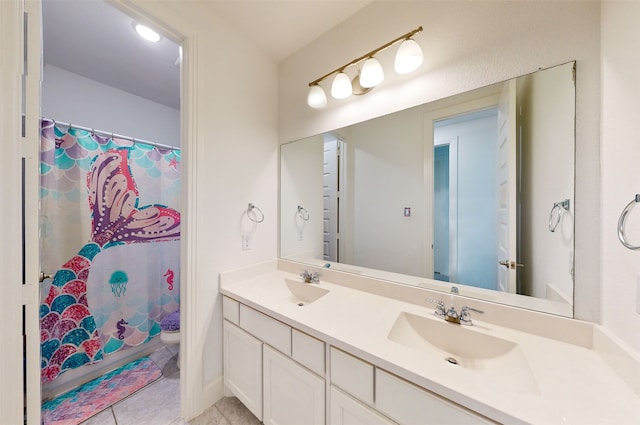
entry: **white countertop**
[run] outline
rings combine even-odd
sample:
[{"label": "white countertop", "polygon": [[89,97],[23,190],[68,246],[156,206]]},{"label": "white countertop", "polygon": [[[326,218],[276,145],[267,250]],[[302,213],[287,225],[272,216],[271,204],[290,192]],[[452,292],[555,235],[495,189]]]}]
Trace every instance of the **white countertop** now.
[{"label": "white countertop", "polygon": [[[296,304],[286,286],[285,279],[300,280],[297,275],[278,270],[260,270],[258,274],[236,273],[231,277],[221,277],[221,292],[262,312],[408,380],[494,420],[504,423],[561,424],[640,424],[640,396],[610,367],[602,353],[595,349],[528,333],[484,321],[477,315],[473,317],[474,326],[467,328],[477,332],[484,333],[517,343],[529,368],[512,376],[488,377],[480,372],[449,364],[445,361],[388,339],[389,334],[399,314],[405,312],[425,317],[433,317],[433,309],[323,281],[318,285],[331,292],[312,303],[301,307]],[[638,373],[637,356],[632,352],[633,373]]]}]

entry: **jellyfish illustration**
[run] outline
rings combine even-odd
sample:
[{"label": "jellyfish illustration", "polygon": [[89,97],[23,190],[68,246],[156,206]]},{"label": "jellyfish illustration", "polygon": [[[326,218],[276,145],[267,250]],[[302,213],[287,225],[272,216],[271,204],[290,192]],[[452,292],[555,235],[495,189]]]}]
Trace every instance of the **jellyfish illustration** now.
[{"label": "jellyfish illustration", "polygon": [[128,278],[126,273],[122,271],[115,271],[111,276],[109,282],[114,296],[119,297],[124,296],[126,290],[126,286],[128,282]]}]

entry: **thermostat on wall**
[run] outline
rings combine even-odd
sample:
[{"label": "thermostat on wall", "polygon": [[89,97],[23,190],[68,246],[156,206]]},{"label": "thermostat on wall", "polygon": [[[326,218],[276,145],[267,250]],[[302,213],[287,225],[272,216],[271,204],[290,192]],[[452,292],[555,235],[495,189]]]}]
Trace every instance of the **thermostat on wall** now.
[{"label": "thermostat on wall", "polygon": [[411,215],[411,208],[409,207],[405,207],[404,210],[404,217],[410,217]]}]

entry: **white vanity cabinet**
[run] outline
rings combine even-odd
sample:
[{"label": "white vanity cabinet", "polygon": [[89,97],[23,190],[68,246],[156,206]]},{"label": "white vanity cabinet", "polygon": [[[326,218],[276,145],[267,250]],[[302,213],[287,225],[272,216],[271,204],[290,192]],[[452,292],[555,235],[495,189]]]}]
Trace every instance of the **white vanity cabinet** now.
[{"label": "white vanity cabinet", "polygon": [[224,382],[227,390],[234,394],[254,415],[266,425],[325,425],[325,390],[324,367],[325,344],[321,341],[305,334],[285,324],[236,301],[224,296],[223,303]]},{"label": "white vanity cabinet", "polygon": [[[494,424],[492,421],[410,382],[404,380],[344,350],[338,348],[225,296],[223,304],[223,317],[225,386],[259,419],[266,425],[365,425],[463,424],[467,425]],[[325,365],[325,351],[328,355],[328,369]]]}]

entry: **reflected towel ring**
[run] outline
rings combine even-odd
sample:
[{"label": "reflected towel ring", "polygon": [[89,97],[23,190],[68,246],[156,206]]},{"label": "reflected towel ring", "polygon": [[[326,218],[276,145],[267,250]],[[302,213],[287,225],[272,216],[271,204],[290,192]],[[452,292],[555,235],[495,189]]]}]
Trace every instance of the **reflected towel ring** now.
[{"label": "reflected towel ring", "polygon": [[622,212],[619,218],[617,232],[618,230],[618,237],[621,243],[627,248],[631,250],[639,250],[640,246],[635,246],[630,244],[626,238],[624,229],[625,223],[627,216],[635,204],[640,203],[640,194],[636,194],[633,200],[629,202]]},{"label": "reflected towel ring", "polygon": [[308,221],[310,217],[309,212],[303,207],[299,205],[297,207],[297,213],[300,218],[305,221]]},{"label": "reflected towel ring", "polygon": [[568,211],[570,207],[570,199],[566,199],[563,201],[554,203],[549,216],[549,231],[554,233],[561,220],[562,216],[564,210]]},{"label": "reflected towel ring", "polygon": [[[247,212],[247,217],[252,221],[256,223],[261,223],[263,222],[265,217],[264,216],[263,212],[258,207],[251,203],[249,203],[248,206]],[[257,210],[259,213],[261,218],[257,218],[255,213],[254,210]]]}]

